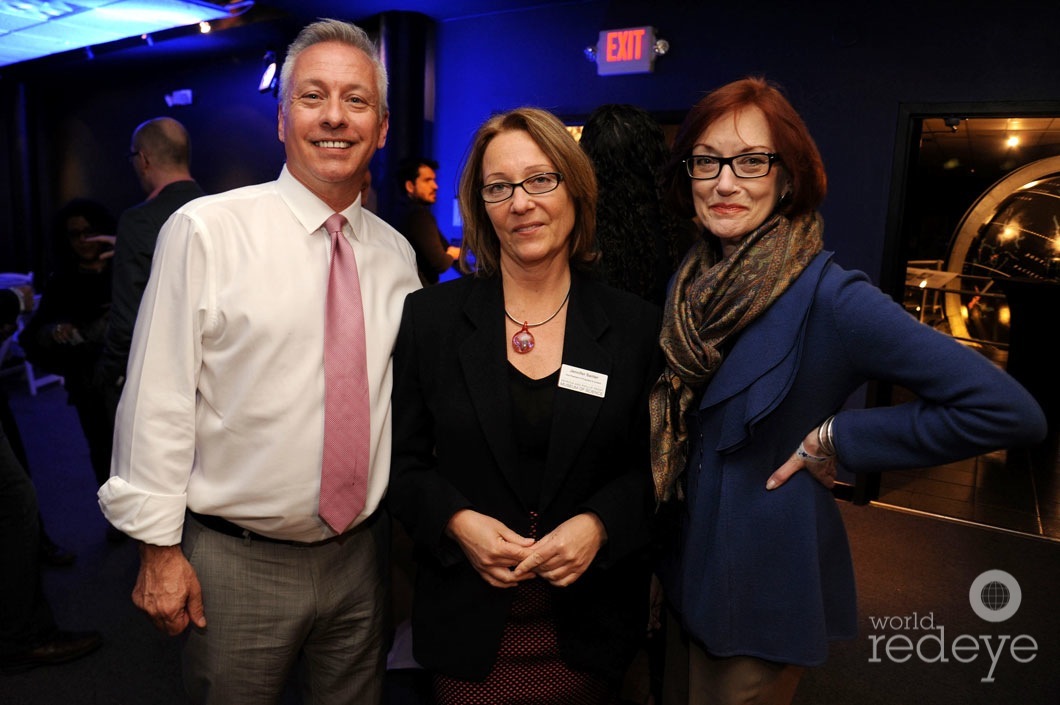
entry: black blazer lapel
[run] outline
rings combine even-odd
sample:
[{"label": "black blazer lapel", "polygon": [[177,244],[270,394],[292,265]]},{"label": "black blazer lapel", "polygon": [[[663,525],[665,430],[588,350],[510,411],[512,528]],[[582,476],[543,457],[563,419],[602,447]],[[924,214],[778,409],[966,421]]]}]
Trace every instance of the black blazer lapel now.
[{"label": "black blazer lapel", "polygon": [[473,291],[464,304],[464,313],[474,329],[460,345],[459,358],[464,378],[481,427],[495,461],[510,484],[514,481],[511,475],[517,467],[512,420],[506,352],[504,348],[505,335],[501,283],[499,278],[476,280]]},{"label": "black blazer lapel", "polygon": [[[542,485],[540,506],[543,510],[558,493],[575,462],[604,402],[604,398],[559,387],[555,395],[552,429],[545,474]],[[610,324],[607,313],[594,294],[593,288],[578,280],[577,276],[572,276],[572,289],[564,336],[563,364],[608,376],[608,383],[615,383],[610,377],[613,365],[612,354],[601,345],[599,339]]]}]

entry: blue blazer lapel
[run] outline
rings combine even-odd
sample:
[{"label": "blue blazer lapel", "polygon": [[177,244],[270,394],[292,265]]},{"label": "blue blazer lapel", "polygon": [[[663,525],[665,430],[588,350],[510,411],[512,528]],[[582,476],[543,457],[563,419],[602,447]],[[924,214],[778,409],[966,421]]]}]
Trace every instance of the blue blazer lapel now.
[{"label": "blue blazer lapel", "polygon": [[803,345],[804,324],[810,313],[816,288],[832,254],[826,252],[816,257],[785,292],[756,320],[741,332],[715,377],[711,379],[698,407],[704,410],[724,404],[725,410],[716,450],[723,452],[741,447],[750,437],[753,426],[775,408],[785,397],[795,378]]}]

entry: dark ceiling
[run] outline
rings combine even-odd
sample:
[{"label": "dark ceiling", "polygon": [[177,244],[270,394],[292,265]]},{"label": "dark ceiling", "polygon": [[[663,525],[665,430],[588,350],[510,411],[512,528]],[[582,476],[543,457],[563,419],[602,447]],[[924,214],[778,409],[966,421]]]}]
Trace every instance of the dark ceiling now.
[{"label": "dark ceiling", "polygon": [[440,21],[509,11],[534,7],[568,4],[576,4],[576,0],[559,1],[532,0],[356,0],[352,2],[348,0],[261,0],[256,6],[275,8],[307,21],[322,17],[333,17],[338,19],[357,20],[387,11],[409,11],[418,12]]},{"label": "dark ceiling", "polygon": [[1060,115],[1041,116],[928,118],[922,124],[920,159],[923,164],[946,169],[963,169],[972,172],[997,170],[1008,171],[1028,161],[1055,154],[1060,143]]},{"label": "dark ceiling", "polygon": [[[389,11],[419,12],[441,23],[457,19],[546,7],[584,4],[591,0],[256,0],[251,10],[233,20],[222,20],[218,29],[207,38],[200,37],[194,27],[176,29],[146,47],[139,37],[96,48],[95,57],[87,58],[84,52],[73,51],[2,69],[7,74],[33,76],[58,74],[70,78],[82,71],[98,71],[121,65],[123,71],[152,71],[154,66],[180,56],[219,57],[269,49],[280,52],[299,27],[318,18],[329,17],[360,22]],[[1060,116],[1049,115],[1026,119],[1006,117],[955,120],[953,126],[941,119],[926,119],[923,124],[920,160],[925,165],[944,168],[960,168],[975,172],[988,165],[1033,159],[1038,152],[1051,150],[1060,140]],[[1005,141],[1013,135],[1021,139],[1015,148]]]},{"label": "dark ceiling", "polygon": [[127,70],[150,70],[150,65],[180,57],[217,57],[237,54],[249,47],[273,46],[280,49],[302,25],[324,17],[360,22],[389,11],[419,12],[439,22],[463,18],[517,11],[531,8],[580,4],[588,0],[301,0],[256,0],[249,9],[243,9],[232,18],[211,22],[215,29],[206,39],[199,35],[197,26],[180,27],[152,33],[150,43],[139,35],[91,47],[91,51],[76,49],[5,66],[0,71],[0,79],[5,75],[28,77],[82,70],[107,70],[117,65]]}]

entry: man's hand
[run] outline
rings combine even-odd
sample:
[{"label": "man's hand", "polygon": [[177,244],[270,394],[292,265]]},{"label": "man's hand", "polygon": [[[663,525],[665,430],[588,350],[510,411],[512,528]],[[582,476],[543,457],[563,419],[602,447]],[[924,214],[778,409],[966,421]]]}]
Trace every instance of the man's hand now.
[{"label": "man's hand", "polygon": [[84,339],[80,332],[73,324],[63,322],[53,326],[51,337],[56,343],[68,345],[75,345],[84,342]]},{"label": "man's hand", "polygon": [[474,568],[486,582],[495,587],[514,587],[520,582],[534,577],[533,573],[517,576],[512,569],[528,555],[526,548],[534,544],[532,539],[520,535],[512,531],[500,521],[469,509],[463,509],[454,514],[447,525],[447,534],[456,540]]},{"label": "man's hand", "polygon": [[96,235],[91,237],[85,238],[85,241],[90,242],[98,242],[108,244],[111,248],[101,251],[97,258],[101,260],[112,258],[114,255],[114,247],[116,240],[116,236],[110,235]]},{"label": "man's hand", "polygon": [[536,574],[556,587],[565,587],[576,581],[589,566],[606,539],[606,528],[596,514],[584,513],[567,520],[535,544],[530,553],[513,571],[513,576],[519,579],[528,574]]},{"label": "man's hand", "polygon": [[133,604],[145,612],[158,629],[171,636],[181,634],[191,623],[200,628],[206,627],[201,586],[194,570],[183,554],[180,546],[158,546],[140,543],[141,566],[132,595]]}]

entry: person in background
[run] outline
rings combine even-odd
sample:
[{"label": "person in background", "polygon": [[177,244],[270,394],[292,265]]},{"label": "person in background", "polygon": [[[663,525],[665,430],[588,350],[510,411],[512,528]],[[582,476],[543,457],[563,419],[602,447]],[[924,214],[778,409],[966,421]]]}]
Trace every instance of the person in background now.
[{"label": "person in background", "polygon": [[[361,186],[372,155],[385,144],[388,127],[387,75],[375,45],[360,27],[330,19],[307,24],[289,46],[280,77],[278,131],[287,159],[277,180],[196,199],[177,210],[162,229],[134,333],[127,380],[117,412],[113,475],[98,494],[107,521],[140,542],[140,565],[132,600],[167,635],[183,634],[183,675],[191,703],[240,705],[276,702],[297,665],[306,701],[328,704],[369,705],[380,701],[387,644],[387,554],[390,521],[379,505],[387,489],[390,461],[391,354],[405,296],[419,287],[413,250],[400,234],[360,206]],[[335,470],[354,472],[333,490],[328,488]]]},{"label": "person in background", "polygon": [[[0,341],[6,340],[18,331],[18,317],[28,315],[32,312],[35,302],[35,294],[31,284],[10,287],[4,295],[3,315],[0,319]],[[6,437],[17,460],[27,474],[31,475],[28,456],[6,388],[0,384],[0,429]],[[57,544],[46,531],[42,517],[38,517],[40,532],[38,544],[39,548],[39,557],[42,564],[53,567],[68,567],[76,561],[76,554]],[[15,314],[9,315],[13,309]]]},{"label": "person in background", "polygon": [[425,287],[438,283],[441,274],[450,269],[459,256],[460,248],[451,245],[442,234],[431,208],[436,202],[438,187],[436,177],[438,165],[435,161],[424,158],[411,158],[403,160],[396,173],[401,192],[398,196],[392,223],[396,229],[407,237],[415,250],[421,281]]},{"label": "person in background", "polygon": [[121,213],[118,221],[114,244],[113,271],[113,305],[104,338],[104,346],[100,364],[100,378],[112,423],[124,381],[134,325],[149,274],[159,231],[171,214],[184,204],[206,194],[190,174],[190,138],[184,126],[172,117],[157,117],[137,125],[132,134],[128,157],[147,199]]},{"label": "person in background", "polygon": [[595,108],[584,123],[580,144],[592,162],[599,186],[597,210],[597,237],[601,253],[599,270],[604,282],[634,293],[661,306],[665,299],[669,278],[696,237],[694,223],[689,219],[680,219],[662,205],[659,174],[669,155],[669,148],[662,128],[650,114],[637,106],[626,104],[606,104]]},{"label": "person in background", "polygon": [[[657,496],[673,526],[659,570],[670,612],[663,705],[790,704],[804,669],[826,661],[829,640],[856,636],[855,584],[846,533],[831,491],[837,464],[855,473],[933,466],[998,449],[1036,443],[1046,434],[1044,415],[1030,394],[986,357],[918,321],[859,272],[844,270],[822,244],[823,224],[818,209],[827,191],[824,166],[805,124],[776,85],[753,76],[712,90],[691,109],[678,133],[663,176],[667,194],[679,215],[698,220],[702,235],[681,263],[666,302],[661,343],[668,364],[652,393],[652,450]],[[912,401],[892,407],[842,409],[851,394],[872,379],[900,386],[916,395]]]},{"label": "person in background", "polygon": [[394,448],[389,505],[416,545],[417,569],[412,612],[412,640],[416,661],[433,674],[433,694],[440,705],[468,703],[615,703],[621,681],[645,631],[650,572],[651,479],[648,462],[647,392],[662,366],[658,348],[659,308],[633,295],[607,286],[587,274],[596,255],[594,236],[596,186],[590,162],[556,116],[537,108],[522,108],[490,118],[477,132],[458,188],[466,244],[478,264],[471,275],[416,292],[407,298],[395,351]]},{"label": "person in background", "polygon": [[60,209],[55,222],[55,241],[61,258],[43,288],[39,306],[20,333],[19,342],[31,364],[62,377],[69,403],[75,408],[88,446],[91,465],[98,485],[102,485],[109,476],[112,445],[112,427],[96,373],[103,347],[103,339],[111,308],[111,262],[109,245],[93,240],[97,235],[114,233],[115,218],[102,204],[88,199],[72,199]]},{"label": "person in background", "polygon": [[361,191],[362,207],[373,213],[378,213],[378,208],[377,195],[372,183],[373,178],[370,170],[365,172],[365,176]]},{"label": "person in background", "polygon": [[[58,629],[42,586],[40,541],[42,533],[36,493],[28,474],[14,453],[2,426],[0,426],[0,564],[4,565],[0,573],[0,671],[6,672],[62,663],[78,659],[95,651],[103,643],[100,634],[94,631],[77,632]],[[14,330],[18,316],[32,309],[32,290],[14,291],[0,288],[0,328],[9,333]]]}]

